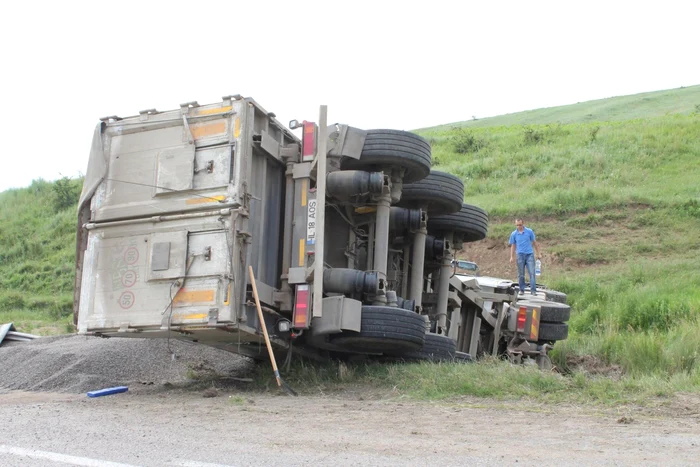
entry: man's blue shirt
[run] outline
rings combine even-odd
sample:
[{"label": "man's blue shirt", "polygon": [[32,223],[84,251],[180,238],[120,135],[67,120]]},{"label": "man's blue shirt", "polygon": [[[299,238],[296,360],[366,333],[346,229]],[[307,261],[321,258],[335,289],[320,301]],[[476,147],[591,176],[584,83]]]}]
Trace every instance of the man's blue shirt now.
[{"label": "man's blue shirt", "polygon": [[521,234],[517,229],[512,232],[509,241],[509,245],[516,244],[516,254],[533,254],[532,242],[536,240],[534,232],[530,229],[525,226],[523,231]]}]

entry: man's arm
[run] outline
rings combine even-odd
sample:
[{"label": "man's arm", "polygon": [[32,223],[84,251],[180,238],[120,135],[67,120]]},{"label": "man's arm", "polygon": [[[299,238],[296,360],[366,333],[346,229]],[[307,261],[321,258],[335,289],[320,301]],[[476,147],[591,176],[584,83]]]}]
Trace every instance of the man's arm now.
[{"label": "man's arm", "polygon": [[539,244],[537,241],[533,241],[532,244],[535,249],[537,258],[540,259],[541,257],[540,251]]},{"label": "man's arm", "polygon": [[515,244],[511,244],[510,255],[510,263],[513,263],[514,261],[514,256],[516,248],[516,246]]}]

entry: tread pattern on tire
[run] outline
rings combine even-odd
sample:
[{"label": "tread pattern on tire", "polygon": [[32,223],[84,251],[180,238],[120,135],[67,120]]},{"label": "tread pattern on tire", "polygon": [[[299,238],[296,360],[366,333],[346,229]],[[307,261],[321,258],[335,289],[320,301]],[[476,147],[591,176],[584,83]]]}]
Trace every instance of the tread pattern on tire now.
[{"label": "tread pattern on tire", "polygon": [[330,337],[333,344],[355,351],[359,351],[381,353],[389,351],[408,351],[420,349],[425,342],[425,323],[424,318],[414,312],[398,308],[385,306],[363,306],[362,311],[360,332],[347,331]]},{"label": "tread pattern on tire", "polygon": [[563,340],[568,337],[568,324],[562,323],[548,323],[540,322],[539,333],[539,339],[545,341],[554,341]]},{"label": "tread pattern on tire", "polygon": [[555,302],[566,304],[567,302],[567,296],[565,293],[553,290],[545,290],[546,299]]},{"label": "tread pattern on tire", "polygon": [[344,158],[341,162],[341,170],[384,170],[390,167],[403,167],[405,171],[403,179],[404,183],[412,183],[423,179],[430,173],[431,163],[431,150],[430,143],[419,135],[405,131],[385,129],[368,130],[360,159]]},{"label": "tread pattern on tire", "polygon": [[453,213],[460,210],[462,206],[464,198],[464,183],[459,177],[445,172],[432,170],[428,176],[417,182],[408,184],[404,184],[400,200],[396,205],[404,207],[416,207],[422,205],[427,205],[428,217]]},{"label": "tread pattern on tire", "polygon": [[428,333],[425,336],[425,343],[419,351],[405,353],[403,358],[437,361],[450,360],[455,358],[456,348],[456,342],[450,338],[445,336]]},{"label": "tread pattern on tire", "polygon": [[543,302],[540,308],[540,322],[546,322],[561,323],[570,320],[570,313],[571,309],[569,305],[556,302]]},{"label": "tread pattern on tire", "polygon": [[428,231],[442,232],[451,231],[457,235],[461,235],[465,243],[481,240],[487,237],[488,225],[488,214],[482,208],[464,203],[459,211],[449,214],[429,217],[428,222]]}]

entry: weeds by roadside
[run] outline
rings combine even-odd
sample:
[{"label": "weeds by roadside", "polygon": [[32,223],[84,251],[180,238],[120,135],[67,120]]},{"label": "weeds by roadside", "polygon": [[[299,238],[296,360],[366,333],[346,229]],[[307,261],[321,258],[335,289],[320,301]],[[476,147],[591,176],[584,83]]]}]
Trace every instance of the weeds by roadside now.
[{"label": "weeds by roadside", "polygon": [[[526,398],[540,402],[610,405],[629,404],[645,405],[656,398],[669,396],[679,391],[690,392],[700,392],[700,370],[668,378],[645,375],[634,376],[626,375],[614,378],[593,374],[582,369],[578,369],[565,375],[555,372],[544,372],[533,366],[513,365],[506,361],[495,359],[487,359],[473,364],[453,363],[356,363],[352,364],[336,363],[319,364],[306,362],[297,362],[285,376],[286,381],[303,394],[324,394],[355,390],[366,391],[376,390],[394,397],[407,397],[419,400],[445,400],[462,396],[470,396],[504,400]],[[269,378],[269,369],[263,365],[254,378],[254,386],[259,389],[275,390],[274,382]]]}]

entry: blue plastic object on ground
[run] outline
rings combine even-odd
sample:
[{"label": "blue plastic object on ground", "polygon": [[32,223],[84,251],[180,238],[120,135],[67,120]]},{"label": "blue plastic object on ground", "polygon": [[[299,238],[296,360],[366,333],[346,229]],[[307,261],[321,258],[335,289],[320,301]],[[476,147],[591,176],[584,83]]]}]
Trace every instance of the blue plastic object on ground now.
[{"label": "blue plastic object on ground", "polygon": [[126,392],[128,391],[128,386],[119,386],[117,387],[113,387],[95,391],[91,391],[87,393],[87,396],[91,398],[99,397],[109,395]]}]

